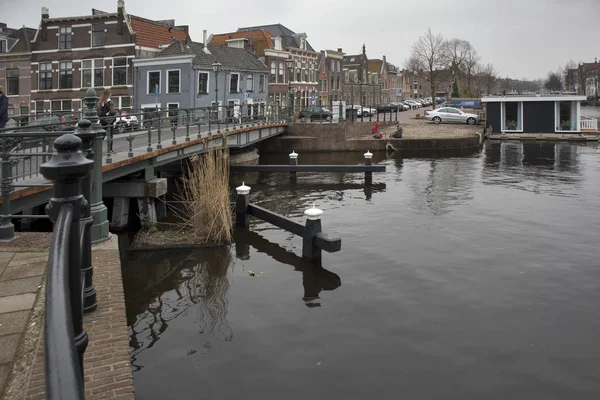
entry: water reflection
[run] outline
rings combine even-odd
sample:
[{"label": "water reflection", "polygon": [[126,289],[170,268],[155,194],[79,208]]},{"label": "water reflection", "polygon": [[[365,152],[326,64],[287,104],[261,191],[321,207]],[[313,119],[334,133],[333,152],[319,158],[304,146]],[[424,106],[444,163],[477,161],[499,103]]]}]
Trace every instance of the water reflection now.
[{"label": "water reflection", "polygon": [[232,341],[233,332],[227,321],[227,294],[229,287],[228,271],[232,261],[231,250],[227,247],[210,248],[210,249],[131,253],[124,274],[124,284],[127,295],[127,313],[130,330],[130,344],[134,368],[141,369],[135,362],[140,353],[154,346],[168,327],[170,322],[186,312],[196,312],[195,322],[199,334],[208,334],[225,341]]},{"label": "water reflection", "polygon": [[250,260],[250,246],[254,247],[258,252],[266,254],[275,260],[281,263],[293,266],[296,271],[302,272],[302,282],[304,290],[303,300],[308,308],[321,307],[319,294],[323,291],[332,291],[341,286],[341,280],[339,275],[325,269],[320,262],[310,262],[305,260],[275,243],[269,241],[252,230],[239,228],[235,231],[234,235],[236,256],[242,260]]},{"label": "water reflection", "polygon": [[[497,142],[487,142],[484,148],[484,166],[482,174],[484,184],[499,185],[536,193],[541,192],[561,196],[576,196],[576,189],[581,185],[582,177],[579,162],[579,147],[568,143],[528,142]],[[573,191],[569,190],[570,186],[574,186]],[[566,185],[558,185],[559,182]]]}]

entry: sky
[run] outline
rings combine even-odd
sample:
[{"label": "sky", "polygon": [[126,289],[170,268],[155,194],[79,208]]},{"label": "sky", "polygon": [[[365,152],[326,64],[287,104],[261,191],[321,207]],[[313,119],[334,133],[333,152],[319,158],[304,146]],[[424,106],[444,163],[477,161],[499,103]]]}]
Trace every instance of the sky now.
[{"label": "sky", "polygon": [[[280,23],[297,33],[306,32],[309,43],[317,50],[342,48],[347,54],[358,54],[364,42],[368,58],[381,58],[384,54],[388,61],[403,69],[410,54],[412,44],[429,28],[447,38],[456,38],[470,41],[481,57],[483,63],[491,63],[500,77],[535,79],[546,77],[549,71],[556,71],[570,60],[577,62],[591,62],[600,56],[600,0],[467,0],[453,1],[431,0],[258,0],[253,2],[246,0],[211,1],[207,0],[125,0],[125,8],[131,14],[151,19],[175,19],[177,25],[189,25],[192,39],[201,43],[204,28],[211,34],[233,32],[239,27]],[[78,0],[71,2],[63,0],[0,0],[0,21],[15,29],[24,25],[36,29],[39,25],[42,6],[49,7],[50,17],[89,15],[93,7],[108,12],[116,12],[117,0]]]}]

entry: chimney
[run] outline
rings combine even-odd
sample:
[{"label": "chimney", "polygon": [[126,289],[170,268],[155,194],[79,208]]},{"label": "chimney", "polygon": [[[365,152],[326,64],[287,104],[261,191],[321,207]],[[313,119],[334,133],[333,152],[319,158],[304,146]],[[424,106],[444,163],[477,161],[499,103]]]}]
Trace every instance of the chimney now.
[{"label": "chimney", "polygon": [[117,12],[119,15],[123,15],[124,9],[124,0],[118,0],[117,3]]},{"label": "chimney", "polygon": [[117,15],[118,13],[117,20],[117,34],[119,35],[123,35],[124,27],[124,21],[125,15],[124,17],[125,12],[124,5],[124,0],[118,0],[117,3]]},{"label": "chimney", "polygon": [[341,53],[342,53],[342,48],[338,48],[337,51]]},{"label": "chimney", "polygon": [[203,44],[206,45],[207,45],[207,30],[203,30]]},{"label": "chimney", "polygon": [[42,7],[41,9],[42,19],[48,19],[49,17],[49,9],[46,7]]}]

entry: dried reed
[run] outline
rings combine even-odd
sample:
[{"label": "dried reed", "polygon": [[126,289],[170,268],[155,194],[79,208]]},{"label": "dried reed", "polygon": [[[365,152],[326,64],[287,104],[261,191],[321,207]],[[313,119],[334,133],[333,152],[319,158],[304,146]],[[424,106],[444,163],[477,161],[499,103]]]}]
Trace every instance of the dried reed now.
[{"label": "dried reed", "polygon": [[181,222],[181,230],[193,236],[194,242],[224,245],[232,243],[232,233],[233,225],[230,202],[229,179],[228,151],[223,149],[214,149],[203,154],[192,157],[186,173],[182,178],[179,194],[181,209],[173,209],[174,213],[178,216]]}]

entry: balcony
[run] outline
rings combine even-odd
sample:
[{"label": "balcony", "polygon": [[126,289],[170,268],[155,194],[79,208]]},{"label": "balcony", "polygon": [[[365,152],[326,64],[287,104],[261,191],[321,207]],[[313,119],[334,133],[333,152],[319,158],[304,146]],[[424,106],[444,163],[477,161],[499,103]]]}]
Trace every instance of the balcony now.
[{"label": "balcony", "polygon": [[580,121],[580,130],[583,132],[597,132],[598,130],[598,120],[596,119],[582,119],[586,117],[583,117]]}]

